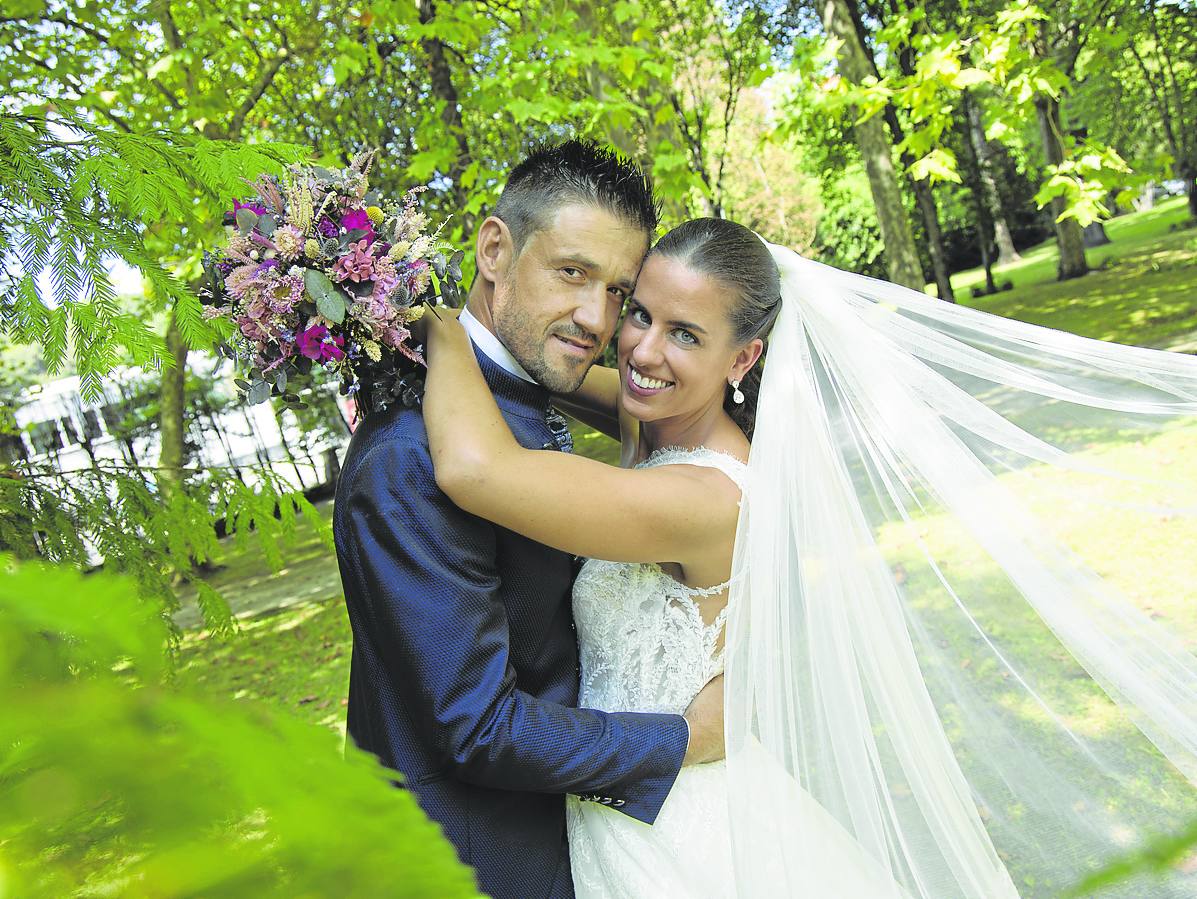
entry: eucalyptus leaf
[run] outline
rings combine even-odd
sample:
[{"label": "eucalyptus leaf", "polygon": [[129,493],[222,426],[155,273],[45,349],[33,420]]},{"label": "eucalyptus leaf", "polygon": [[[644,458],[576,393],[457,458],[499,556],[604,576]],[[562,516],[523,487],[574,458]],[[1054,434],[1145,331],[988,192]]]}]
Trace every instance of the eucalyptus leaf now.
[{"label": "eucalyptus leaf", "polygon": [[459,249],[452,256],[449,262],[446,272],[448,277],[455,282],[460,282],[462,278],[462,270],[461,266],[464,258],[464,251]]},{"label": "eucalyptus leaf", "polygon": [[244,391],[249,391],[252,385],[244,379],[240,378],[235,378],[234,382],[237,387]]},{"label": "eucalyptus leaf", "polygon": [[444,278],[446,273],[447,261],[443,253],[438,252],[431,260],[432,267],[438,279]]},{"label": "eucalyptus leaf", "polygon": [[248,393],[247,402],[251,405],[256,405],[264,402],[270,397],[270,386],[264,381],[258,381],[252,385]]},{"label": "eucalyptus leaf", "polygon": [[276,230],[276,222],[273,216],[269,215],[263,215],[258,218],[257,227],[259,232],[266,237],[272,237]]},{"label": "eucalyptus leaf", "polygon": [[287,373],[285,370],[280,368],[277,372],[275,378],[275,385],[279,392],[281,393],[285,392],[288,380]]},{"label": "eucalyptus leaf", "polygon": [[353,229],[341,238],[345,244],[352,243],[359,241],[367,236],[368,231],[364,229]]},{"label": "eucalyptus leaf", "polygon": [[344,295],[323,272],[313,269],[306,269],[304,274],[305,288],[309,296],[315,301],[317,309],[321,315],[330,321],[339,324],[343,322],[346,314],[346,303]]},{"label": "eucalyptus leaf", "polygon": [[235,217],[236,223],[240,233],[247,236],[258,222],[259,218],[257,214],[248,208],[242,207],[237,210]]}]

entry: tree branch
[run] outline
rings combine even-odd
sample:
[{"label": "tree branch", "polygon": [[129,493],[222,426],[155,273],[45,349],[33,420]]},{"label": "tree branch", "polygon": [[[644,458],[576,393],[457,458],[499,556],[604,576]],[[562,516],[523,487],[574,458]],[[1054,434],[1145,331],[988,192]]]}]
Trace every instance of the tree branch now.
[{"label": "tree branch", "polygon": [[226,137],[231,140],[238,140],[246,118],[267,90],[278,72],[288,59],[288,55],[283,48],[280,52],[260,73],[249,94],[234,114],[229,124]]}]

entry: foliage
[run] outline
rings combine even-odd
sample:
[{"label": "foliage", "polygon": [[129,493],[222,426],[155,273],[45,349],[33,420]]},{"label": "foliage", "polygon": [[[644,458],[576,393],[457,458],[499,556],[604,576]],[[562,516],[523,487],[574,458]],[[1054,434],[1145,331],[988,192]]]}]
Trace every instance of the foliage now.
[{"label": "foliage", "polygon": [[106,575],[82,576],[39,564],[10,567],[0,574],[0,697],[6,713],[0,721],[0,895],[53,897],[69,894],[275,896],[350,894],[441,897],[476,896],[473,877],[409,794],[389,785],[394,774],[351,746],[343,758],[335,735],[260,706],[223,700],[163,684],[162,627],[155,609],[136,599],[130,582]]},{"label": "foliage", "polygon": [[1092,895],[1097,891],[1143,875],[1159,874],[1181,862],[1197,845],[1197,821],[1193,821],[1178,833],[1149,840],[1147,845],[1136,851],[1113,861],[1098,871],[1084,879],[1066,892],[1064,897],[1079,897]]},{"label": "foliage", "polygon": [[814,248],[820,260],[840,268],[875,277],[886,277],[883,257],[884,247],[877,221],[874,205],[863,166],[858,163],[848,168],[837,178],[824,180],[821,193],[822,209],[815,236]]},{"label": "foliage", "polygon": [[[199,139],[189,140],[120,133],[67,116],[56,120],[20,115],[0,115],[0,329],[15,341],[41,346],[48,373],[57,373],[71,351],[85,399],[98,397],[101,377],[126,359],[146,368],[156,368],[164,362],[164,344],[143,321],[122,308],[112,288],[105,264],[114,255],[139,268],[161,302],[173,304],[181,329],[197,345],[211,339],[195,297],[145,248],[141,223],[188,217],[197,193],[214,198],[233,192],[240,176],[268,170],[303,154],[302,148],[253,146]],[[38,277],[48,271],[51,290],[44,291]]]},{"label": "foliage", "polygon": [[226,600],[201,577],[202,566],[211,559],[216,546],[215,520],[244,548],[252,540],[274,570],[283,568],[282,550],[294,537],[297,518],[304,517],[317,526],[330,553],[332,549],[330,529],[302,493],[293,490],[269,469],[258,473],[258,484],[249,488],[235,470],[208,469],[184,482],[182,489],[161,493],[145,467],[102,460],[88,468],[63,472],[49,463],[18,462],[0,472],[0,550],[25,560],[38,558],[86,569],[99,557],[107,570],[129,575],[141,598],[156,607],[174,646],[179,635],[171,617],[179,608],[178,591],[184,583],[196,591],[206,624],[215,631],[226,633],[234,627]]}]

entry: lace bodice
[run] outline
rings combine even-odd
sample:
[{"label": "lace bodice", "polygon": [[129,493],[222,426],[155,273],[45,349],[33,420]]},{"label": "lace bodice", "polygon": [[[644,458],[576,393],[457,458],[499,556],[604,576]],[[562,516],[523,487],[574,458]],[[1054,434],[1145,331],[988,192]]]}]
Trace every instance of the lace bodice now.
[{"label": "lace bodice", "polygon": [[[679,583],[655,564],[613,562],[590,559],[583,565],[573,587],[573,608],[579,641],[581,669],[580,706],[605,710],[683,713],[703,685],[723,671],[723,652],[717,645],[725,623],[726,607],[710,625],[703,621],[698,602],[701,597],[724,593],[727,582],[698,590]],[[638,468],[675,464],[685,464],[717,468],[743,489],[746,465],[732,456],[703,447],[691,449],[665,448],[652,453]]]}]

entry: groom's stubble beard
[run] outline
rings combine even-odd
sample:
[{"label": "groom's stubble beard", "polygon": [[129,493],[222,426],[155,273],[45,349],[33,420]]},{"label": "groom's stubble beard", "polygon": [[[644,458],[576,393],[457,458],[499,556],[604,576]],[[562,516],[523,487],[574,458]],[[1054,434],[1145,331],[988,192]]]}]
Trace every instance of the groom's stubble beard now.
[{"label": "groom's stubble beard", "polygon": [[[504,302],[493,303],[492,319],[497,336],[530,376],[549,391],[557,393],[571,393],[579,388],[592,365],[601,357],[606,341],[571,322],[550,326],[546,333],[544,322],[538,320],[521,300],[519,285],[512,272],[501,289],[508,294]],[[556,366],[548,359],[546,344],[553,334],[594,343],[595,349],[590,359],[562,358]]]}]

